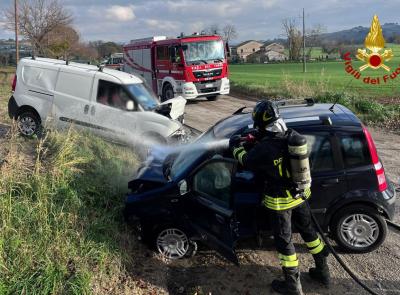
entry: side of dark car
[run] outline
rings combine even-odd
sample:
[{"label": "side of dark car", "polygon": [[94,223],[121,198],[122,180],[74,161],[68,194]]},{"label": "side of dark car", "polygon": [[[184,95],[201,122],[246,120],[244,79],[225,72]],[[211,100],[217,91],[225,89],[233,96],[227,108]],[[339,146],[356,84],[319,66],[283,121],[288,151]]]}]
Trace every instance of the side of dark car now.
[{"label": "side of dark car", "polygon": [[[148,179],[147,173],[156,169],[153,163],[144,173],[131,183],[133,193],[127,197],[126,216],[133,220],[145,240],[155,246],[160,253],[169,258],[180,258],[194,253],[196,248],[195,241],[199,240],[215,249],[232,261],[237,262],[234,247],[236,241],[241,238],[256,236],[261,231],[269,229],[268,215],[261,203],[261,185],[253,174],[238,167],[236,162],[228,158],[229,153],[222,151],[205,151],[196,156],[194,161],[172,179],[166,180],[161,177]],[[350,111],[339,105],[332,115],[325,104],[292,109],[281,110],[288,125],[307,137],[311,152],[310,159],[313,181],[310,205],[324,231],[330,233],[344,249],[356,252],[368,252],[374,250],[385,240],[387,228],[384,218],[392,219],[394,212],[395,192],[385,177],[383,167],[379,159],[371,136],[368,131]],[[228,138],[233,134],[241,133],[251,126],[251,117],[245,114],[237,114],[218,123],[202,136],[217,139]],[[314,116],[323,112],[328,116]]]}]

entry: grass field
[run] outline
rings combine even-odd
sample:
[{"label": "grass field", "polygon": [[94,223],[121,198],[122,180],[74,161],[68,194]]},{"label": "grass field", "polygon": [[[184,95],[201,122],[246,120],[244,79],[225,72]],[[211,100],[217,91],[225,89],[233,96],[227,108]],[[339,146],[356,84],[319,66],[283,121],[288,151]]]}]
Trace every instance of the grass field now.
[{"label": "grass field", "polygon": [[[299,63],[263,64],[234,64],[230,65],[230,78],[234,88],[251,89],[267,94],[278,96],[311,96],[325,92],[346,92],[370,98],[381,97],[400,97],[400,76],[393,80],[389,79],[388,83],[383,83],[382,78],[379,85],[364,84],[361,80],[365,77],[381,77],[392,72],[387,72],[382,69],[376,70],[369,69],[362,72],[362,77],[359,81],[352,76],[345,72],[345,66],[343,61],[332,61],[328,62],[311,62],[307,64],[307,73],[303,73],[303,65]],[[400,45],[388,44],[387,47],[392,49],[394,54],[394,58],[386,64],[390,67],[392,71],[399,67],[400,61]],[[353,67],[358,69],[363,63],[359,61],[353,61]]]},{"label": "grass field", "polygon": [[[7,135],[0,135],[0,295],[25,294],[107,294],[120,283],[125,274],[126,268],[131,268],[136,254],[132,250],[136,244],[121,216],[124,203],[124,196],[127,191],[127,183],[131,178],[139,162],[132,149],[114,145],[92,135],[79,133],[73,130],[66,132],[50,131],[44,139],[28,139],[18,136],[14,127]],[[7,115],[7,104],[10,93],[9,82],[0,85],[0,129],[12,123]],[[132,294],[144,294],[133,284],[131,288]],[[114,289],[114,294],[122,294]]]}]

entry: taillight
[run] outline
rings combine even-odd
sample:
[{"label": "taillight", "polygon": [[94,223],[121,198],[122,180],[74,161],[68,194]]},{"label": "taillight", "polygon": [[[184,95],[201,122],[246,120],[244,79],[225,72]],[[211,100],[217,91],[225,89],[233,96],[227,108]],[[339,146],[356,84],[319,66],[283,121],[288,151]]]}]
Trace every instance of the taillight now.
[{"label": "taillight", "polygon": [[14,75],[14,76],[12,83],[11,87],[12,85],[12,91],[15,91],[17,82],[17,75]]},{"label": "taillight", "polygon": [[379,159],[376,147],[374,142],[370,133],[364,125],[363,127],[363,131],[367,140],[369,150],[373,165],[374,165],[374,170],[375,168],[377,178],[379,191],[381,192],[387,189],[387,184],[383,165],[382,164]]}]

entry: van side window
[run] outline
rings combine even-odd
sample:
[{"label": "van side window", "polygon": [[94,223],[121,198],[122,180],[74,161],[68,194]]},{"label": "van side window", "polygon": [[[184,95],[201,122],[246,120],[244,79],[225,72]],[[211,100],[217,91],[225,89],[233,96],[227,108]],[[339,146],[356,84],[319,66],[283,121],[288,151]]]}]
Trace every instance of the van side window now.
[{"label": "van side window", "polygon": [[169,60],[168,47],[169,46],[158,46],[156,50],[157,52],[157,60]]},{"label": "van side window", "polygon": [[344,163],[347,168],[366,165],[370,163],[370,157],[367,145],[362,135],[344,135],[340,137],[340,141],[343,158]]},{"label": "van side window", "polygon": [[[121,85],[103,80],[99,80],[97,96],[97,102],[101,104],[108,105],[108,106],[124,110],[126,110],[126,105],[128,101],[132,100],[125,90]],[[134,110],[137,110],[137,105],[135,101],[134,103],[135,107]]]},{"label": "van side window", "polygon": [[317,134],[312,135],[308,134],[303,134],[307,139],[308,147],[311,152],[309,157],[310,161],[311,169],[312,172],[320,172],[333,170],[335,169],[333,156],[332,147],[330,140],[330,136],[329,133],[321,133]]}]

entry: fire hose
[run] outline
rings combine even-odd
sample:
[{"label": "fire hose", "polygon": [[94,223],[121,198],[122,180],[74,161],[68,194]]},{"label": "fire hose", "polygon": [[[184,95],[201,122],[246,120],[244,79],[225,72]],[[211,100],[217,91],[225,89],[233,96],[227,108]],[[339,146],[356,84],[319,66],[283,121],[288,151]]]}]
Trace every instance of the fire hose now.
[{"label": "fire hose", "polygon": [[379,295],[379,293],[377,293],[369,287],[363,283],[345,263],[342,259],[337,253],[333,247],[330,243],[328,239],[324,234],[323,230],[322,229],[311,210],[311,208],[307,200],[305,202],[308,209],[311,215],[311,217],[317,229],[317,230],[320,234],[322,239],[334,257],[351,278],[365,290],[369,293],[375,295]]}]

